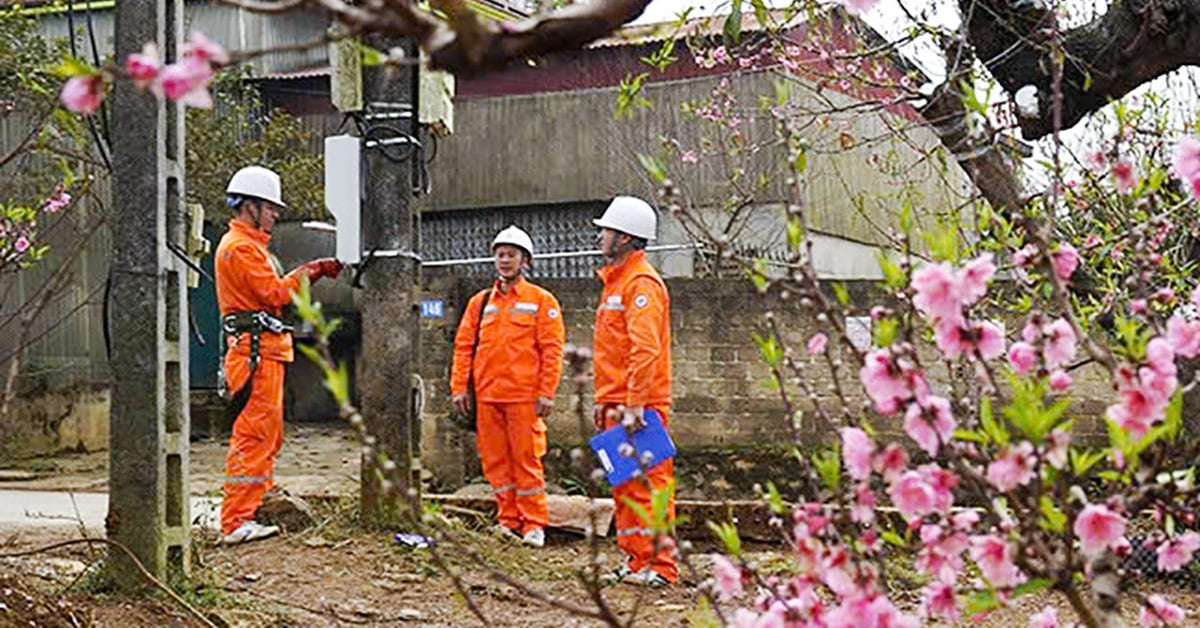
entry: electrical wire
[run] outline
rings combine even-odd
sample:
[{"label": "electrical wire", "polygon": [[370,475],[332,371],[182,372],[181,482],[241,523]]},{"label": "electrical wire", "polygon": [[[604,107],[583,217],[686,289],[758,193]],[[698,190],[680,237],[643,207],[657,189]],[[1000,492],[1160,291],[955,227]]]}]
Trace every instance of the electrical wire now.
[{"label": "electrical wire", "polygon": [[[93,117],[89,116],[86,119],[89,131],[97,145],[101,157],[108,171],[112,173],[112,165],[108,155],[107,144],[101,136],[97,128]],[[78,60],[79,56],[75,39],[76,35],[75,29],[74,8],[72,0],[68,0],[67,9],[69,34],[68,38],[72,56]],[[107,102],[102,102],[102,115],[106,117]],[[98,55],[94,55],[94,64],[99,67]]]}]

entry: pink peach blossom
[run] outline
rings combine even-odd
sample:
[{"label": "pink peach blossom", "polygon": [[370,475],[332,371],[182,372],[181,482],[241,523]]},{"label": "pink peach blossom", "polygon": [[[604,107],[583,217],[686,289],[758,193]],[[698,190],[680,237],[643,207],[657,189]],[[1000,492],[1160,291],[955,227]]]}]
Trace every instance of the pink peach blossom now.
[{"label": "pink peach blossom", "polygon": [[90,114],[99,109],[104,97],[104,83],[102,75],[85,75],[72,77],[64,84],[59,97],[63,105],[69,110],[77,113]]},{"label": "pink peach blossom", "polygon": [[1041,611],[1031,616],[1030,615],[1028,628],[1059,628],[1059,624],[1057,614],[1057,609],[1052,606],[1047,606]]},{"label": "pink peach blossom", "polygon": [[190,42],[184,46],[184,57],[192,57],[206,62],[211,66],[221,66],[229,63],[230,57],[227,51],[221,46],[207,37],[204,33],[193,31],[190,36]]},{"label": "pink peach blossom", "polygon": [[898,444],[893,442],[887,445],[881,453],[874,457],[874,468],[883,476],[886,481],[891,482],[902,472],[907,468],[908,462],[908,457],[906,451]]},{"label": "pink peach blossom", "polygon": [[1054,468],[1061,469],[1066,465],[1068,458],[1069,445],[1071,440],[1071,433],[1060,429],[1055,429],[1047,436],[1047,450],[1045,456],[1046,461]]},{"label": "pink peach blossom", "polygon": [[22,234],[13,242],[13,248],[19,253],[24,253],[31,247],[31,241],[26,235]]},{"label": "pink peach blossom", "polygon": [[213,77],[212,67],[205,61],[197,57],[190,56],[177,63],[171,64],[163,68],[159,76],[160,84],[164,94],[168,99],[180,101],[189,106],[200,108],[211,108],[213,103],[207,88],[208,83]]},{"label": "pink peach blossom", "polygon": [[1065,365],[1076,357],[1076,336],[1072,327],[1065,319],[1059,318],[1048,325],[1045,332],[1048,337],[1043,353],[1048,367],[1052,369]]},{"label": "pink peach blossom", "polygon": [[1151,628],[1161,626],[1169,626],[1178,625],[1182,623],[1187,613],[1180,607],[1171,603],[1164,597],[1159,594],[1152,594],[1147,597],[1146,603],[1142,605],[1139,611],[1139,622],[1143,628]]},{"label": "pink peach blossom", "polygon": [[950,403],[947,399],[930,395],[924,403],[912,403],[905,414],[904,430],[919,446],[931,456],[936,456],[941,444],[949,442],[953,437],[957,423],[951,411]]},{"label": "pink peach blossom", "polygon": [[987,293],[987,284],[995,273],[996,269],[992,253],[985,253],[966,263],[959,272],[959,286],[963,303],[967,305],[972,304]]},{"label": "pink peach blossom", "polygon": [[1147,344],[1145,351],[1146,362],[1157,374],[1172,376],[1178,372],[1175,362],[1175,353],[1169,341],[1159,336],[1151,339]]},{"label": "pink peach blossom", "polygon": [[1049,384],[1052,390],[1060,392],[1069,389],[1073,382],[1071,376],[1065,371],[1060,369],[1051,373],[1049,379]]},{"label": "pink peach blossom", "polygon": [[806,349],[809,354],[816,355],[823,354],[826,350],[828,339],[827,335],[823,332],[818,332],[811,337],[807,342]]},{"label": "pink peach blossom", "polygon": [[743,592],[742,568],[722,555],[718,554],[713,556],[713,571],[716,587],[719,597],[723,600],[728,600],[740,596]]},{"label": "pink peach blossom", "polygon": [[938,580],[927,585],[922,592],[921,613],[924,617],[939,618],[951,623],[957,622],[960,614],[953,585]]},{"label": "pink peach blossom", "polygon": [[1038,250],[1035,244],[1029,243],[1020,249],[1014,252],[1011,258],[1013,265],[1019,268],[1023,268],[1029,265],[1038,254]]},{"label": "pink peach blossom", "polygon": [[946,322],[957,322],[961,320],[963,300],[961,296],[961,280],[950,263],[926,263],[913,274],[911,285],[915,293],[912,300],[915,307],[927,316]]},{"label": "pink peach blossom", "polygon": [[1132,165],[1127,161],[1122,160],[1113,164],[1111,171],[1118,192],[1122,194],[1127,194],[1133,190],[1137,182],[1137,176]]},{"label": "pink peach blossom", "polygon": [[1034,450],[1033,445],[1026,440],[1017,445],[1008,447],[1002,455],[998,457],[989,464],[986,474],[987,480],[1001,492],[1006,493],[1018,487],[1026,484],[1032,479],[1034,462],[1033,454]]},{"label": "pink peach blossom", "polygon": [[1167,321],[1167,341],[1170,345],[1174,353],[1186,358],[1194,358],[1200,351],[1200,322],[1189,321],[1178,315],[1174,315]]},{"label": "pink peach blossom", "polygon": [[899,372],[899,367],[893,363],[890,352],[886,349],[876,349],[865,355],[864,365],[860,370],[859,375],[866,392],[875,402],[876,409],[880,414],[889,415],[894,414],[899,408],[900,402],[912,396],[905,376]]},{"label": "pink peach blossom", "polygon": [[124,68],[126,73],[132,80],[137,89],[144,89],[150,85],[158,75],[162,68],[162,63],[158,53],[157,46],[153,43],[148,43],[144,45],[142,53],[132,53],[126,59]]},{"label": "pink peach blossom", "polygon": [[989,361],[997,358],[1005,353],[1005,339],[1003,330],[996,324],[990,321],[984,321],[977,324],[975,329],[977,337],[976,346],[981,358]]},{"label": "pink peach blossom", "polygon": [[1200,547],[1200,535],[1192,531],[1188,531],[1174,539],[1169,540],[1159,545],[1157,549],[1157,570],[1168,572],[1177,571],[1191,561],[1194,554]]},{"label": "pink peach blossom", "polygon": [[855,15],[859,15],[869,11],[877,5],[879,0],[842,0],[843,5],[850,14]]},{"label": "pink peach blossom", "polygon": [[1025,580],[1024,576],[1014,562],[1014,554],[1012,546],[1005,539],[993,534],[972,537],[969,555],[978,567],[983,577],[995,587],[1002,589],[1017,586]]},{"label": "pink peach blossom", "polygon": [[1034,369],[1037,364],[1037,351],[1035,347],[1026,342],[1016,342],[1010,348],[1008,354],[1008,359],[1015,372],[1020,375],[1025,375]]},{"label": "pink peach blossom", "polygon": [[1080,259],[1078,252],[1072,245],[1064,242],[1059,244],[1057,248],[1052,254],[1052,263],[1055,273],[1060,280],[1065,282],[1069,280],[1079,265]]},{"label": "pink peach blossom", "polygon": [[870,477],[872,469],[872,460],[875,449],[875,445],[864,431],[858,428],[848,427],[841,430],[842,443],[842,456],[844,464],[850,477],[855,480],[865,480]]},{"label": "pink peach blossom", "polygon": [[1184,182],[1193,198],[1197,198],[1197,183],[1200,179],[1200,142],[1190,136],[1184,136],[1180,141],[1175,150],[1172,169],[1172,173]]},{"label": "pink peach blossom", "polygon": [[935,511],[934,489],[922,474],[913,470],[909,470],[900,475],[889,487],[889,496],[893,504],[906,520],[913,520]]},{"label": "pink peach blossom", "polygon": [[1103,504],[1087,504],[1076,518],[1073,530],[1080,541],[1081,550],[1085,555],[1094,556],[1105,550],[1114,546],[1124,537],[1126,524],[1124,517],[1114,512]]}]

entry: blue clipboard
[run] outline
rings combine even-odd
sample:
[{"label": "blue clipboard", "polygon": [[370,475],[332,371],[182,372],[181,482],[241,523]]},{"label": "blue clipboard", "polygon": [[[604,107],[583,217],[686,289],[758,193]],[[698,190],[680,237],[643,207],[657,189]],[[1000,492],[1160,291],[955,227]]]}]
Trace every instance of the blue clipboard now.
[{"label": "blue clipboard", "polygon": [[[607,480],[610,486],[616,487],[630,480],[641,469],[640,460],[643,454],[649,452],[652,456],[648,468],[652,467],[676,455],[676,447],[663,425],[660,414],[654,409],[646,408],[643,415],[646,424],[644,428],[630,435],[621,424],[595,435],[589,442],[607,476]],[[633,456],[622,455],[619,451],[622,444],[628,442],[632,444],[637,453]]]}]

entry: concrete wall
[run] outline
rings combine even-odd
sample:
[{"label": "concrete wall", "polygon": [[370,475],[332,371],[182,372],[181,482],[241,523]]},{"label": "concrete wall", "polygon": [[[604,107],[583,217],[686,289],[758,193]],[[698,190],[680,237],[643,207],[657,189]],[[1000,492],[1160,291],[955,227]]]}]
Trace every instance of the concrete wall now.
[{"label": "concrete wall", "polygon": [[107,388],[81,388],[51,391],[16,399],[10,409],[14,431],[0,447],[0,457],[22,458],[61,451],[105,451],[109,444],[109,419],[110,397]]}]

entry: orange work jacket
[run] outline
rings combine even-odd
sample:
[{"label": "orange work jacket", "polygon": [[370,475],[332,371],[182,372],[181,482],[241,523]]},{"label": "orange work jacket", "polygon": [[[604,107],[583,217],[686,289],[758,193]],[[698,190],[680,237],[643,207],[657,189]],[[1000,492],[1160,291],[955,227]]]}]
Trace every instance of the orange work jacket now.
[{"label": "orange work jacket", "polygon": [[606,266],[597,271],[605,286],[596,315],[593,346],[595,402],[634,406],[669,406],[671,397],[671,340],[669,295],[664,281],[647,260],[644,251],[635,251],[619,264]]},{"label": "orange work jacket", "polygon": [[[281,315],[282,307],[291,302],[291,293],[299,288],[299,269],[281,277],[267,247],[270,234],[237,219],[232,219],[217,248],[214,261],[217,299],[221,316],[240,311],[264,311],[276,317]],[[291,334],[265,332],[261,335],[260,354],[262,358],[285,362],[293,362],[294,352]],[[226,338],[227,350],[250,356],[250,334],[240,334]]]},{"label": "orange work jacket", "polygon": [[[468,379],[473,367],[475,396],[478,401],[493,403],[515,403],[534,402],[538,396],[554,399],[563,367],[562,359],[565,331],[559,303],[550,292],[522,278],[505,293],[501,292],[499,280],[491,289],[478,292],[468,302],[455,338],[451,388],[452,395],[467,392]],[[471,354],[479,328],[479,343],[473,359]],[[492,293],[481,313],[484,295]]]}]

